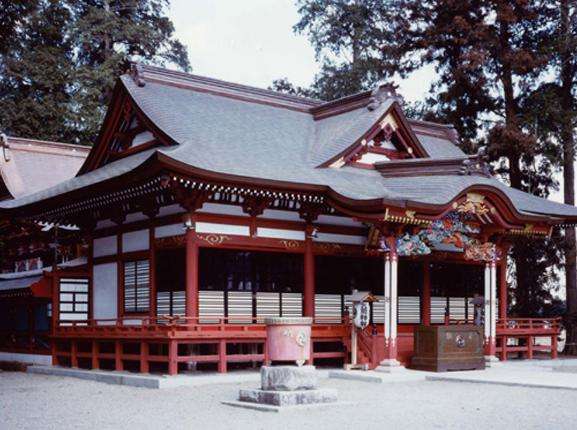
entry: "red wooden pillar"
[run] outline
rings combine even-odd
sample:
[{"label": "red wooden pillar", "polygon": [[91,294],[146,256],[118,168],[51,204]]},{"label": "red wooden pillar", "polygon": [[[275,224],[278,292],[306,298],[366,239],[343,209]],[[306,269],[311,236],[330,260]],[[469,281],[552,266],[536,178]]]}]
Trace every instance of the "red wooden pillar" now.
[{"label": "red wooden pillar", "polygon": [[94,340],[92,342],[92,349],[91,366],[93,370],[98,370],[99,368],[99,346],[98,341]]},{"label": "red wooden pillar", "polygon": [[[198,318],[198,294],[199,289],[198,284],[198,260],[199,252],[195,229],[194,230],[194,222],[192,227],[187,229],[186,234],[186,302],[185,313],[187,318]],[[191,323],[196,322],[196,320],[190,321],[188,322]]]},{"label": "red wooden pillar", "polygon": [[149,373],[149,346],[148,342],[143,340],[140,344],[140,372],[143,373]]},{"label": "red wooden pillar", "polygon": [[59,300],[60,286],[59,277],[54,272],[44,276],[50,276],[51,281],[52,285],[52,305],[51,331],[51,335],[54,335],[59,323],[60,312],[59,311]]},{"label": "red wooden pillar", "polygon": [[70,364],[72,368],[78,368],[77,346],[77,341],[73,338],[70,342]]},{"label": "red wooden pillar", "polygon": [[149,229],[149,250],[150,254],[149,261],[149,265],[150,269],[149,274],[150,289],[149,300],[149,314],[151,318],[155,321],[156,316],[157,312],[157,301],[156,278],[156,260],[155,237],[155,230],[154,226]]},{"label": "red wooden pillar", "polygon": [[226,347],[226,342],[224,339],[220,339],[222,340],[219,340],[218,351],[219,358],[218,367],[218,372],[221,373],[226,373],[227,371]]},{"label": "red wooden pillar", "polygon": [[122,352],[123,346],[121,342],[121,341],[116,340],[118,341],[115,341],[115,369],[116,371],[120,371],[124,370],[123,367],[123,362],[122,358],[123,350]]},{"label": "red wooden pillar", "polygon": [[168,358],[168,375],[176,375],[178,372],[178,345],[176,341],[170,339],[169,343]]},{"label": "red wooden pillar", "polygon": [[313,227],[309,223],[306,228],[304,260],[304,278],[303,301],[303,315],[307,317],[315,317],[315,266],[313,250],[313,239],[312,235]]},{"label": "red wooden pillar", "polygon": [[500,264],[499,283],[499,317],[506,325],[507,316],[508,302],[507,279],[507,259],[506,255],[504,255]]},{"label": "red wooden pillar", "polygon": [[557,359],[558,357],[558,338],[556,334],[552,336],[551,337],[551,358],[553,359]]},{"label": "red wooden pillar", "polygon": [[423,264],[423,287],[421,299],[421,324],[429,326],[431,322],[431,290],[430,267],[430,262],[426,259]]}]

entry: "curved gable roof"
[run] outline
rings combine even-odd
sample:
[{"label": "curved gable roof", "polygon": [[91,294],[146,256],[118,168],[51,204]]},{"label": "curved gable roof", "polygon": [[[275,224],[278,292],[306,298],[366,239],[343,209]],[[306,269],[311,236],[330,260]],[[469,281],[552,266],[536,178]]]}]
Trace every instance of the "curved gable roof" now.
[{"label": "curved gable roof", "polygon": [[91,148],[84,146],[30,139],[6,137],[4,143],[0,144],[0,173],[2,186],[7,194],[0,195],[0,199],[5,198],[19,198],[51,187],[72,177],[77,173]]}]

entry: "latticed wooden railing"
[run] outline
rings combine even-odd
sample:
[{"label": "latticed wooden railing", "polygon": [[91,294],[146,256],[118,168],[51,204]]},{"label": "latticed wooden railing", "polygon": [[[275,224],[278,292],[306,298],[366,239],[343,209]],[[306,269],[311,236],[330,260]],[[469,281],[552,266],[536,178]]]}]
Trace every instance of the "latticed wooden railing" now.
[{"label": "latticed wooden railing", "polygon": [[[558,336],[561,330],[561,318],[507,318],[497,320],[497,352],[500,356],[501,360],[507,360],[509,353],[518,353],[524,355],[527,359],[532,359],[535,351],[548,352],[553,359],[557,357]],[[549,339],[549,343],[544,344],[535,343],[538,338]]]},{"label": "latticed wooden railing", "polygon": [[[98,369],[105,363],[114,370],[124,370],[127,363],[136,363],[140,372],[149,373],[152,364],[160,363],[168,367],[163,370],[176,375],[180,363],[216,363],[219,372],[226,372],[228,363],[257,362],[267,362],[266,339],[266,327],[262,318],[244,317],[215,318],[174,316],[144,317],[135,316],[112,319],[104,319],[80,321],[66,321],[54,328],[52,353],[55,364]],[[313,360],[332,359],[347,360],[346,341],[350,335],[350,326],[344,319],[335,325],[333,317],[327,323],[323,317],[317,317],[312,327]]]}]

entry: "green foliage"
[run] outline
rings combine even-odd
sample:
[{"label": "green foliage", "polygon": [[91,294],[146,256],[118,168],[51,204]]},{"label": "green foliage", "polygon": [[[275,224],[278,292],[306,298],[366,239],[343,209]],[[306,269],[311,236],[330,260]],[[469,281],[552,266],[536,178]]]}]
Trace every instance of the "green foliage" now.
[{"label": "green foliage", "polygon": [[174,28],[166,13],[169,0],[75,0],[61,1],[39,0],[37,1],[7,2],[2,12],[3,22],[8,23],[0,31],[0,53],[0,102],[4,106],[0,113],[0,130],[11,135],[51,140],[91,144],[96,139],[115,80],[128,66],[129,57],[151,64],[164,65],[171,64],[188,71],[190,67],[185,47],[173,37]]}]

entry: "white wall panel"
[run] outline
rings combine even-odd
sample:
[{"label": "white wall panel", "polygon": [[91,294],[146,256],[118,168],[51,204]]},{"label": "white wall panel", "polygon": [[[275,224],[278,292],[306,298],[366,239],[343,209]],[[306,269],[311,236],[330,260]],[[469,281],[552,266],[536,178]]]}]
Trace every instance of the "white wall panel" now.
[{"label": "white wall panel", "polygon": [[300,217],[298,212],[290,211],[285,211],[273,209],[265,209],[261,217],[264,218],[293,221],[303,221]]},{"label": "white wall panel", "polygon": [[243,211],[241,206],[233,205],[229,205],[213,203],[207,203],[198,211],[203,213],[222,214],[230,215],[247,216]]},{"label": "white wall panel", "polygon": [[180,205],[176,204],[172,204],[174,205],[164,206],[159,209],[158,217],[180,213],[184,213],[184,210]]},{"label": "white wall panel", "polygon": [[101,220],[97,222],[95,229],[97,230],[109,227],[114,227],[117,225],[111,220]]},{"label": "white wall panel", "polygon": [[304,231],[291,230],[264,228],[259,227],[257,230],[257,236],[261,237],[274,238],[293,240],[301,240],[301,241],[305,239],[305,235]]},{"label": "white wall panel", "polygon": [[124,233],[122,237],[122,252],[129,252],[147,250],[149,249],[149,230],[140,230],[138,231]]},{"label": "white wall panel", "polygon": [[161,226],[155,228],[155,238],[161,238],[175,236],[179,236],[185,234],[185,230],[182,222],[177,224],[173,224]]},{"label": "white wall panel", "polygon": [[323,224],[328,224],[344,226],[363,227],[363,225],[361,222],[355,221],[350,218],[338,216],[330,215],[319,215],[318,220],[317,218],[316,223]]},{"label": "white wall panel", "polygon": [[366,241],[366,238],[362,236],[357,236],[336,234],[326,233],[320,233],[320,231],[314,241],[319,242],[326,242],[347,244],[358,245],[364,245]]},{"label": "white wall panel", "polygon": [[94,319],[98,319],[117,318],[118,313],[117,306],[118,282],[117,275],[117,263],[107,263],[93,266],[93,315]]},{"label": "white wall panel", "polygon": [[117,235],[113,236],[110,236],[94,239],[93,246],[93,256],[98,257],[111,255],[115,255],[117,252]]},{"label": "white wall panel", "polygon": [[138,221],[146,220],[149,218],[141,212],[134,212],[136,213],[127,214],[126,217],[124,224],[127,224],[132,223]]},{"label": "white wall panel", "polygon": [[246,236],[250,236],[250,228],[247,226],[224,224],[210,223],[200,222],[196,222],[196,233],[213,233],[228,234]]}]

